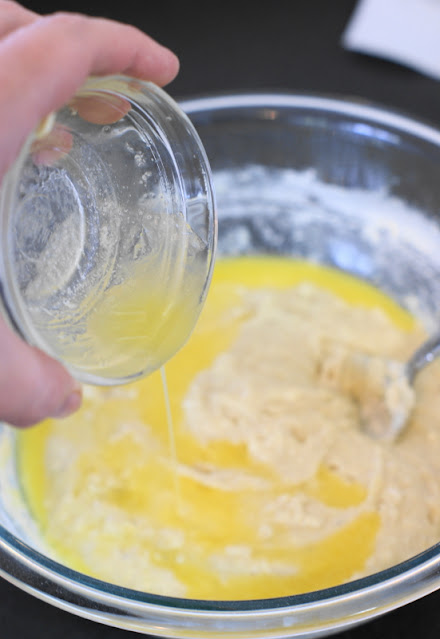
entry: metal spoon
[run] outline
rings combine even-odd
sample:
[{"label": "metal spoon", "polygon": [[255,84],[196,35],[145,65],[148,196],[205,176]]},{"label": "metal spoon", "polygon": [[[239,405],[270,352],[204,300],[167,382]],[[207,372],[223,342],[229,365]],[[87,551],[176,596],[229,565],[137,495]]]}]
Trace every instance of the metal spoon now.
[{"label": "metal spoon", "polygon": [[[384,382],[384,391],[383,398],[389,414],[389,420],[384,421],[379,432],[373,433],[382,438],[395,439],[403,432],[409,421],[415,401],[414,381],[418,373],[440,355],[440,332],[437,332],[425,341],[412,355],[406,363],[390,362],[393,367],[392,371],[388,370]],[[365,421],[366,430],[371,430]]]},{"label": "metal spoon", "polygon": [[358,405],[362,429],[374,438],[394,441],[404,430],[410,418],[415,402],[414,382],[418,373],[440,355],[440,331],[428,339],[416,350],[407,362],[403,362],[375,355],[353,351],[345,345],[327,341],[323,351],[324,357],[320,372],[321,381],[328,386],[344,391],[355,400]]},{"label": "metal spoon", "polygon": [[440,332],[438,332],[425,341],[413,354],[405,365],[405,374],[408,380],[409,384],[413,385],[415,378],[419,371],[424,368],[440,355]]}]

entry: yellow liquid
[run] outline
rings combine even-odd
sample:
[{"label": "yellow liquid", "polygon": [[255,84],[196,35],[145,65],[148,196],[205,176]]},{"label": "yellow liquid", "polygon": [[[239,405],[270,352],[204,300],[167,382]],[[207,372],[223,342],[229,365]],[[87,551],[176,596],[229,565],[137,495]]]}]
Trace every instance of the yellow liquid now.
[{"label": "yellow liquid", "polygon": [[122,284],[109,288],[95,306],[87,322],[87,339],[79,350],[74,344],[66,356],[66,360],[87,372],[98,376],[124,379],[154,371],[164,362],[168,360],[185,342],[193,329],[200,311],[200,292],[204,286],[200,279],[200,273],[185,272],[185,282],[183,278],[167,290],[161,290],[162,281],[161,274],[153,269],[151,274],[144,268],[139,275],[132,273],[129,284]]},{"label": "yellow liquid", "polygon": [[[362,568],[373,550],[381,519],[376,512],[364,512],[335,533],[320,541],[303,545],[293,544],[282,524],[274,527],[270,540],[262,538],[259,511],[280,495],[294,496],[300,490],[331,507],[345,509],[362,503],[366,496],[365,486],[344,479],[324,466],[304,485],[290,485],[268,468],[251,457],[244,444],[216,441],[205,446],[190,434],[183,420],[182,401],[194,376],[213,362],[234,340],[245,318],[233,310],[239,308],[244,289],[267,287],[286,289],[305,281],[330,291],[349,303],[367,308],[380,307],[400,330],[411,332],[416,327],[413,318],[378,290],[348,275],[309,263],[279,258],[235,258],[218,262],[207,302],[195,332],[187,344],[167,365],[169,408],[172,414],[174,444],[170,446],[166,405],[163,400],[162,378],[159,372],[129,387],[133,396],[111,393],[102,400],[85,399],[84,406],[78,414],[62,422],[50,421],[18,435],[18,460],[23,489],[31,511],[48,543],[59,560],[82,572],[123,585],[133,585],[118,572],[112,576],[111,565],[115,550],[129,554],[135,550],[140,558],[149,555],[156,569],[170,569],[185,589],[185,596],[204,599],[247,599],[283,596],[323,588],[347,581]],[[65,529],[57,529],[53,521],[65,507],[56,473],[47,463],[48,450],[58,436],[62,438],[64,450],[79,450],[75,459],[68,462],[70,498],[78,500],[78,517],[67,521]],[[182,469],[202,465],[222,471],[237,469],[267,480],[265,489],[246,488],[230,490],[204,484]],[[254,570],[218,575],[211,558],[223,554],[226,548],[232,553],[251,552]],[[128,524],[113,529],[109,524],[94,532],[87,520],[87,513],[93,509],[97,499]],[[158,446],[153,449],[121,431],[117,437],[110,436],[120,425],[131,421],[143,424]],[[180,531],[183,543],[164,543],[168,531]],[[271,573],[264,569],[265,565],[282,566]],[[88,552],[92,538],[95,560]],[[144,588],[155,592],[153,584]]]},{"label": "yellow liquid", "polygon": [[141,234],[129,255],[125,255],[128,246],[121,247],[121,256],[117,258],[110,282],[99,282],[103,289],[96,286],[82,302],[69,321],[77,321],[77,328],[67,337],[60,326],[52,329],[55,341],[61,338],[56,350],[70,366],[74,366],[96,379],[133,380],[157,370],[166,361],[186,342],[194,327],[201,310],[201,295],[206,283],[206,264],[203,255],[192,244],[196,238],[181,214],[147,215],[145,235]]}]

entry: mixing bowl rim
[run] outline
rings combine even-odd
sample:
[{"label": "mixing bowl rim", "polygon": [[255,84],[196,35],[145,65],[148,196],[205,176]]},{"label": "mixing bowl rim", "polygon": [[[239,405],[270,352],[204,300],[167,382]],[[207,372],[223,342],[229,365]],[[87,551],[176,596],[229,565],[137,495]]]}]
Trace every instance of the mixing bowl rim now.
[{"label": "mixing bowl rim", "polygon": [[[152,609],[191,613],[212,616],[233,613],[242,617],[247,615],[284,614],[293,611],[306,610],[320,604],[324,607],[331,606],[347,598],[353,597],[363,600],[373,594],[378,598],[385,609],[392,609],[393,605],[388,606],[386,596],[391,594],[398,585],[407,581],[410,586],[423,580],[428,581],[429,576],[437,573],[436,584],[440,588],[440,542],[420,553],[402,562],[384,570],[350,582],[310,592],[282,597],[248,600],[205,600],[175,597],[145,592],[123,587],[91,577],[72,569],[29,547],[0,525],[0,572],[6,579],[35,593],[35,588],[50,595],[54,584],[80,596],[90,595],[92,600],[115,606],[128,603],[132,609],[143,609],[146,605]],[[6,571],[3,566],[11,564],[28,568],[32,577],[25,581]],[[420,594],[412,595],[413,588],[409,588],[408,594],[399,598],[399,604],[419,598]],[[429,588],[425,594],[436,588]]]},{"label": "mixing bowl rim", "polygon": [[[351,95],[305,91],[278,90],[273,91],[248,90],[202,94],[178,100],[178,104],[189,117],[197,113],[243,109],[302,108],[310,109],[314,111],[325,110],[340,114],[367,118],[381,125],[391,126],[430,141],[440,146],[440,125],[426,118],[421,117],[410,112],[375,101]],[[265,116],[269,119],[274,119],[274,114],[270,112]],[[264,117],[263,111],[260,117]]]}]

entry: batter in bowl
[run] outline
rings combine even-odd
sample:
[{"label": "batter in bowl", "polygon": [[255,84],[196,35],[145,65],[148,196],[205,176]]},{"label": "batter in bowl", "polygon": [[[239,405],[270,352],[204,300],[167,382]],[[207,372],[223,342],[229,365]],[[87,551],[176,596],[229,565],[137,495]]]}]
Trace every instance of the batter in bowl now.
[{"label": "batter in bowl", "polygon": [[[88,388],[81,412],[65,421],[49,421],[18,436],[18,458],[24,493],[52,557],[76,569],[112,583],[159,594],[206,599],[246,599],[283,596],[331,586],[389,567],[435,544],[440,538],[440,370],[435,363],[418,377],[410,426],[396,442],[373,437],[363,428],[362,415],[375,410],[374,366],[380,373],[381,361],[404,361],[426,335],[415,320],[385,295],[359,280],[327,268],[287,259],[263,257],[219,260],[206,306],[191,341],[166,365],[173,428],[170,440],[160,374],[155,374],[135,384],[108,389]],[[353,369],[346,363],[366,355],[374,364],[364,383],[353,382]]]}]

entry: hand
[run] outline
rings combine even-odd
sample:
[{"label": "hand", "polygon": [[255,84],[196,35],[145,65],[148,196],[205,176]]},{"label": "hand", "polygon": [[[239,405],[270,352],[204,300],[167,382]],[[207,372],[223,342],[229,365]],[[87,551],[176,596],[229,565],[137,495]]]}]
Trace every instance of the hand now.
[{"label": "hand", "polygon": [[[178,72],[178,61],[174,54],[135,28],[105,19],[93,18],[75,14],[57,14],[42,17],[9,0],[0,0],[0,180],[17,155],[25,140],[43,118],[69,101],[88,76],[93,75],[121,74],[151,81],[161,86],[171,81]],[[47,417],[63,417],[80,407],[81,400],[81,388],[58,362],[25,343],[9,329],[0,316],[0,419],[17,426],[31,425]]]}]

